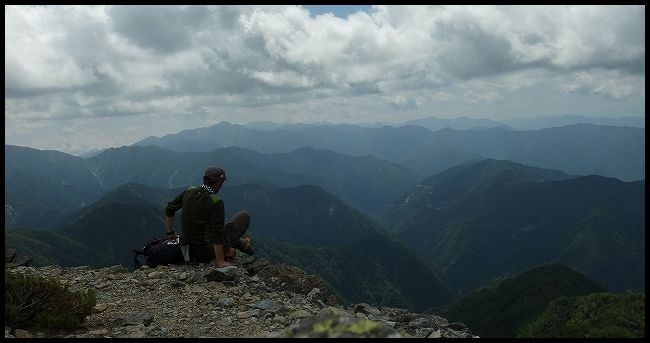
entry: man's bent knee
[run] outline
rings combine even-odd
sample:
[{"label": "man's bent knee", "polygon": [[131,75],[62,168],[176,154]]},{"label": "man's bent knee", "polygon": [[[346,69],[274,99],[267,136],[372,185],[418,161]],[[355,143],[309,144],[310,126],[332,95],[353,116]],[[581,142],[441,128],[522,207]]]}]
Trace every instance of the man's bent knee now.
[{"label": "man's bent knee", "polygon": [[251,218],[249,213],[245,210],[241,211],[235,215],[236,219],[236,220],[245,225],[245,227],[248,227],[250,223]]}]

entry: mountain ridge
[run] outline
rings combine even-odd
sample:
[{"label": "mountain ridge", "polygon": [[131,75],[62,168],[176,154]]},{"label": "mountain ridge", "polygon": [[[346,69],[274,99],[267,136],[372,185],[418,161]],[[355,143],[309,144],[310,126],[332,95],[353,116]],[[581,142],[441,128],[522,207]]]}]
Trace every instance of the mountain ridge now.
[{"label": "mountain ridge", "polygon": [[[282,127],[269,131],[261,131],[242,126],[226,126],[223,122],[211,127],[211,134],[208,138],[212,146],[230,146],[235,145],[265,153],[288,152],[304,146],[330,150],[340,153],[355,156],[371,154],[387,161],[399,164],[422,175],[429,175],[470,159],[485,158],[508,159],[524,164],[551,169],[558,169],[570,174],[597,174],[621,179],[625,181],[639,180],[645,178],[644,153],[645,128],[608,126],[578,123],[564,126],[525,131],[512,130],[501,127],[494,127],[472,130],[456,130],[448,128],[434,131],[415,125],[372,127],[363,127],[346,124],[293,126],[289,129]],[[170,144],[158,143],[178,151],[201,150],[196,147]],[[192,138],[193,131],[187,130],[181,133],[167,135],[161,142],[176,137]],[[143,145],[141,141],[133,145]],[[203,145],[209,141],[200,141]]]},{"label": "mountain ridge", "polygon": [[440,313],[454,320],[458,320],[468,324],[482,337],[488,338],[493,337],[513,338],[520,327],[524,326],[542,313],[546,305],[553,300],[565,296],[571,296],[582,295],[605,291],[602,287],[586,276],[562,264],[553,263],[535,267],[496,282],[489,286],[474,291],[457,299],[453,303],[440,307],[432,309],[431,313]]},{"label": "mountain ridge", "polygon": [[[644,243],[645,238],[644,181],[626,182],[600,176],[567,177],[564,173],[526,168],[520,169],[538,173],[538,179],[527,177],[513,178],[513,173],[482,174],[489,163],[479,162],[455,167],[456,173],[440,173],[406,193],[384,214],[380,223],[387,227],[414,250],[429,257],[436,268],[440,270],[451,285],[465,291],[478,287],[496,275],[507,275],[541,263],[561,262],[587,275],[612,290],[644,289]],[[468,186],[485,175],[493,175],[479,186],[467,194]],[[497,162],[507,171],[512,162]],[[556,180],[549,179],[549,175],[555,175]],[[434,191],[441,187],[447,191]],[[467,274],[470,269],[476,272]]]},{"label": "mountain ridge", "polygon": [[127,182],[137,182],[163,188],[173,188],[200,181],[205,166],[218,163],[228,172],[229,184],[261,183],[269,187],[284,187],[310,183],[318,185],[340,196],[353,206],[369,213],[375,212],[390,202],[393,197],[417,182],[420,176],[400,166],[369,156],[360,157],[346,156],[322,150],[305,151],[299,149],[292,153],[269,155],[236,147],[215,149],[211,152],[180,153],[155,146],[111,148],[86,160],[56,151],[57,159],[65,161],[54,165],[50,161],[48,152],[29,148],[6,146],[5,189],[5,228],[28,227],[52,229],[62,224],[69,215],[98,199],[104,192]]}]

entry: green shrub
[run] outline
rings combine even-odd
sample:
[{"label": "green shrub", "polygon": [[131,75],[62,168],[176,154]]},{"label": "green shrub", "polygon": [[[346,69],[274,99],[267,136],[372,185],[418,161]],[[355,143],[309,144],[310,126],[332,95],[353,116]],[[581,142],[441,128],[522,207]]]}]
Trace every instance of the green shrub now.
[{"label": "green shrub", "polygon": [[5,269],[5,325],[17,328],[41,330],[48,331],[73,330],[79,327],[91,312],[96,303],[94,290],[82,291],[69,291],[68,286],[55,279],[48,279],[10,272]]},{"label": "green shrub", "polygon": [[588,295],[573,297],[563,297],[550,302],[542,314],[519,330],[516,337],[569,338],[641,338],[645,336],[645,293],[637,293],[615,294],[609,293],[593,293]]}]

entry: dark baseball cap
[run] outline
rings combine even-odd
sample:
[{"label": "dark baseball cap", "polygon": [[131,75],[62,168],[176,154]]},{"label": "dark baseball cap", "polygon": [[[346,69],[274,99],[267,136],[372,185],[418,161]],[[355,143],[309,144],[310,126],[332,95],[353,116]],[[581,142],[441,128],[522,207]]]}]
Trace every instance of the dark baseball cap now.
[{"label": "dark baseball cap", "polygon": [[212,165],[207,167],[204,174],[204,181],[213,182],[219,181],[222,180],[227,180],[226,175],[224,170],[216,166]]}]

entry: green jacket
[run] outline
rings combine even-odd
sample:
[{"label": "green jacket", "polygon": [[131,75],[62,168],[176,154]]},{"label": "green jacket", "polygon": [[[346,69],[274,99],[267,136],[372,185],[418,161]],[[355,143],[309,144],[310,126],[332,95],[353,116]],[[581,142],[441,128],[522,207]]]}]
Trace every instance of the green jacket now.
[{"label": "green jacket", "polygon": [[165,211],[166,217],[173,217],[176,211],[182,208],[181,216],[182,232],[183,238],[189,245],[191,258],[200,262],[207,262],[215,257],[212,244],[224,244],[224,203],[216,194],[212,194],[202,187],[190,186],[171,201],[168,204]]}]

